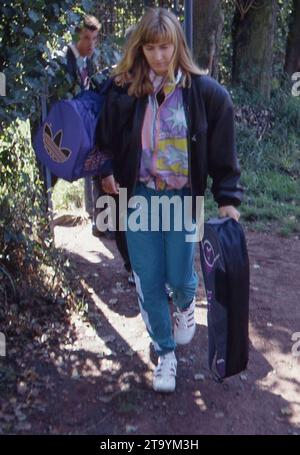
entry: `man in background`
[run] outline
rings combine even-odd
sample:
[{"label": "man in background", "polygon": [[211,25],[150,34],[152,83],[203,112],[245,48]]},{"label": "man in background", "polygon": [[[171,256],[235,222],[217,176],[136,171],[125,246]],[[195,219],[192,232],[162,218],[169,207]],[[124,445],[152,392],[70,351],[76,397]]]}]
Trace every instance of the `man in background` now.
[{"label": "man in background", "polygon": [[[101,25],[96,17],[90,15],[86,15],[79,26],[77,26],[75,30],[78,35],[78,42],[68,44],[63,50],[63,54],[66,59],[66,70],[72,79],[73,85],[72,91],[77,92],[83,90],[88,90],[90,87],[90,80],[93,75],[99,71],[99,59],[97,54],[96,47],[99,41],[99,34],[101,27]],[[91,177],[86,177],[84,181],[85,207],[88,214],[93,218],[93,210],[92,181]]]},{"label": "man in background", "polygon": [[75,43],[71,43],[66,46],[64,50],[64,55],[66,59],[66,67],[67,71],[82,91],[90,88],[90,79],[92,75],[99,71],[99,59],[96,51],[96,47],[99,41],[99,34],[101,26],[97,18],[90,15],[88,15],[83,18],[82,23],[74,29],[78,35],[79,40]]}]

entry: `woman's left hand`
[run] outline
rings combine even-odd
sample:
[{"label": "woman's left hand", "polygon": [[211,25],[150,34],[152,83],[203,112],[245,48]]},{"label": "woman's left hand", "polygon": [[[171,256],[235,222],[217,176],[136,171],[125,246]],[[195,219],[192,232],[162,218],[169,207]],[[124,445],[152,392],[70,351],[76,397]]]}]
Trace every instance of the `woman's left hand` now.
[{"label": "woman's left hand", "polygon": [[227,205],[229,206],[225,206],[219,207],[219,218],[228,217],[235,219],[237,221],[239,221],[240,216],[240,212],[233,206],[231,205]]}]

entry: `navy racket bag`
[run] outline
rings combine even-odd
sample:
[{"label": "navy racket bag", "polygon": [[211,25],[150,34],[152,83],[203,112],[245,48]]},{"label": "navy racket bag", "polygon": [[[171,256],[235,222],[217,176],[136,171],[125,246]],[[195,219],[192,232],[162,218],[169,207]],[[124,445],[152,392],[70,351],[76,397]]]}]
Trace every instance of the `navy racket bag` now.
[{"label": "navy racket bag", "polygon": [[246,369],[248,361],[249,344],[248,337],[249,309],[249,261],[245,236],[241,225],[231,218],[219,218],[208,221],[204,226],[204,235],[200,245],[200,253],[201,263],[208,304],[208,321],[209,365],[215,379],[219,381],[227,377],[237,374]]}]

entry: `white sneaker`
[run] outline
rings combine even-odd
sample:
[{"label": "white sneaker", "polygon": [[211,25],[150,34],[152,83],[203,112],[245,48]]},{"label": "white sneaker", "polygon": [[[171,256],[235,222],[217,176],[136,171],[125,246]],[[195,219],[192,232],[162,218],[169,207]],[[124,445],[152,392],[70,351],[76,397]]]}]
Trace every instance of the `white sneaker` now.
[{"label": "white sneaker", "polygon": [[195,333],[196,327],[194,315],[195,305],[195,298],[187,309],[183,311],[179,310],[173,314],[176,318],[174,326],[174,339],[176,344],[183,345],[188,344],[192,339]]},{"label": "white sneaker", "polygon": [[176,376],[177,362],[174,351],[173,351],[159,357],[158,364],[154,370],[153,379],[153,390],[160,392],[174,392],[176,385]]},{"label": "white sneaker", "polygon": [[132,270],[129,274],[128,279],[128,283],[133,286],[135,286],[135,280],[134,275]]}]

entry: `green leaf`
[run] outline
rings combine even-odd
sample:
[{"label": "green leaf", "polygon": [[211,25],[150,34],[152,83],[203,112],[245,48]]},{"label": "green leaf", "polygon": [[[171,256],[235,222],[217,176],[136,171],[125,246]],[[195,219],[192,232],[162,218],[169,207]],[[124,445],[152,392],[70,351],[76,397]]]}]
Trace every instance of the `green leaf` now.
[{"label": "green leaf", "polygon": [[55,73],[54,72],[50,66],[48,66],[46,70],[47,74],[48,74],[53,77],[55,77]]},{"label": "green leaf", "polygon": [[38,50],[42,52],[48,52],[48,48],[45,44],[39,43],[37,46]]},{"label": "green leaf", "polygon": [[35,23],[39,21],[40,17],[41,16],[34,11],[29,11],[28,15],[33,22]]},{"label": "green leaf", "polygon": [[32,29],[28,27],[24,27],[23,30],[24,33],[31,38],[34,36],[34,33]]},{"label": "green leaf", "polygon": [[86,11],[84,12],[89,11],[92,9],[92,2],[89,0],[82,0],[82,3],[83,9]]},{"label": "green leaf", "polygon": [[80,16],[77,14],[71,11],[67,12],[67,18],[68,24],[74,24],[79,22],[80,20]]},{"label": "green leaf", "polygon": [[57,3],[55,3],[52,5],[53,11],[54,9],[54,13],[57,17],[59,14],[59,7]]}]

